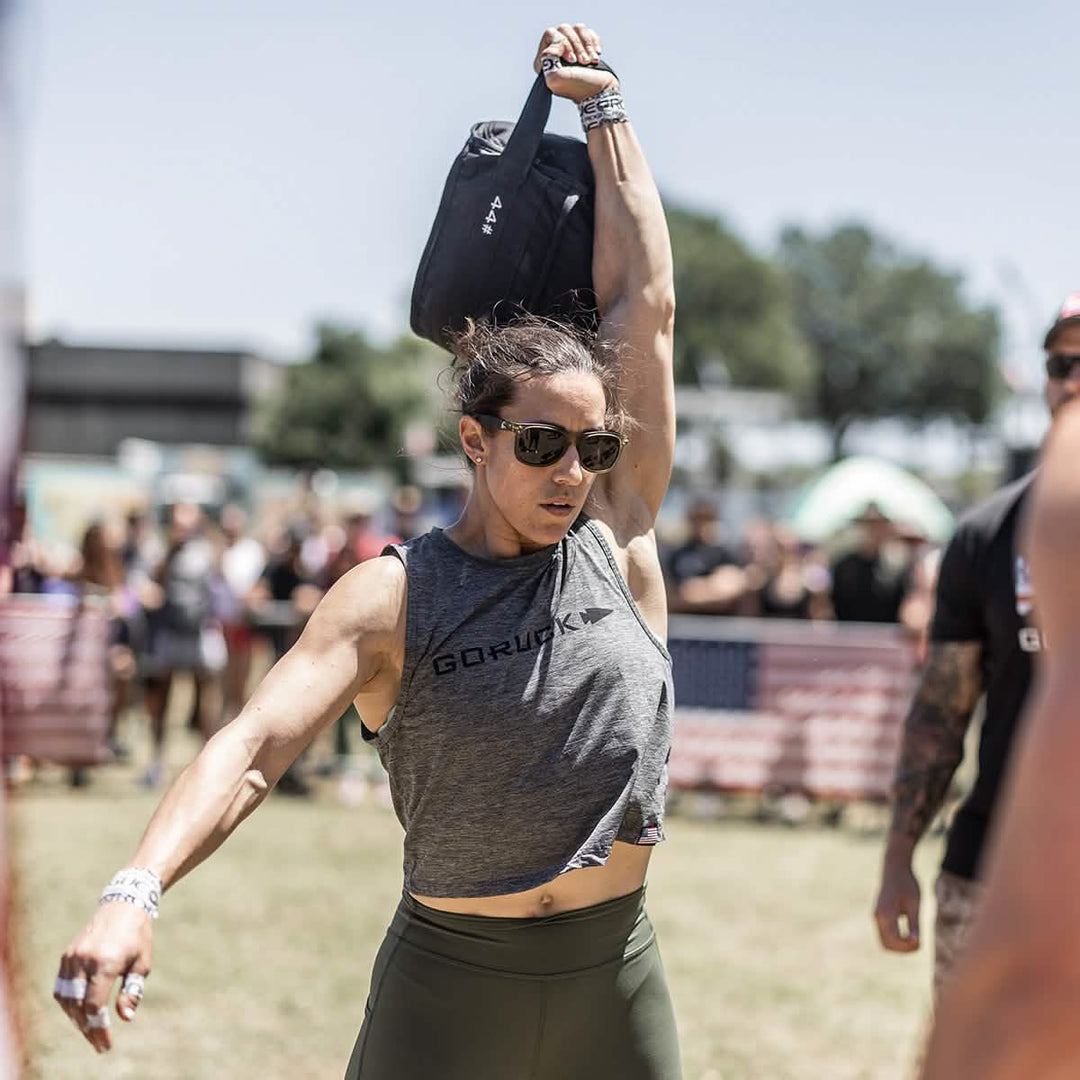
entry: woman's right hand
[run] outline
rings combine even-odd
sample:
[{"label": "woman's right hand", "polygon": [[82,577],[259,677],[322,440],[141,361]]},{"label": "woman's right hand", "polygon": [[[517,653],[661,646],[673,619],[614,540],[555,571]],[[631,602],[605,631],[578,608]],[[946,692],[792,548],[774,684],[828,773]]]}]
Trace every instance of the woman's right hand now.
[{"label": "woman's right hand", "polygon": [[608,87],[617,85],[617,80],[611,72],[593,66],[600,60],[602,45],[598,34],[585,24],[564,24],[547,29],[542,36],[534,62],[534,70],[540,74],[545,57],[549,57],[567,64],[584,66],[561,67],[547,72],[544,78],[553,95],[579,102],[598,93]]},{"label": "woman's right hand", "polygon": [[[119,977],[123,985],[115,1003],[118,1015],[127,1022],[133,1020],[142,995],[140,980],[128,980],[128,976],[141,976],[144,980],[150,971],[153,940],[152,918],[140,907],[121,901],[111,901],[100,904],[87,926],[76,936],[61,957],[54,998],[99,1054],[112,1048],[108,1006],[114,984]],[[85,984],[84,996],[79,995]]]}]

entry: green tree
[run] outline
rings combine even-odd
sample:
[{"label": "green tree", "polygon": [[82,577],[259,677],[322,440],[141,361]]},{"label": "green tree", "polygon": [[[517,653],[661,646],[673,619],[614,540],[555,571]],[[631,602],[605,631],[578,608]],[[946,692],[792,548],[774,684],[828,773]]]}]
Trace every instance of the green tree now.
[{"label": "green tree", "polygon": [[697,386],[720,378],[734,386],[786,390],[804,397],[811,372],[806,351],[795,324],[784,275],[769,261],[756,255],[716,217],[668,205],[667,215],[673,250],[677,307],[675,334],[676,381]]},{"label": "green tree", "polygon": [[811,412],[825,420],[832,429],[834,457],[841,456],[845,433],[853,420],[899,415],[922,422],[944,416],[979,425],[987,419],[1002,386],[997,364],[1000,337],[999,317],[992,307],[969,307],[962,294],[962,276],[936,268],[928,259],[907,255],[862,224],[846,224],[818,237],[794,226],[783,230],[778,258],[789,276],[797,321],[811,353],[814,375],[807,404]]},{"label": "green tree", "polygon": [[402,452],[405,425],[413,418],[431,415],[432,387],[441,354],[425,342],[407,335],[383,348],[371,343],[362,331],[324,324],[317,328],[317,345],[309,361],[287,368],[279,392],[265,405],[255,446],[268,464],[302,468],[321,467],[348,469],[387,467],[403,476],[407,468]]}]

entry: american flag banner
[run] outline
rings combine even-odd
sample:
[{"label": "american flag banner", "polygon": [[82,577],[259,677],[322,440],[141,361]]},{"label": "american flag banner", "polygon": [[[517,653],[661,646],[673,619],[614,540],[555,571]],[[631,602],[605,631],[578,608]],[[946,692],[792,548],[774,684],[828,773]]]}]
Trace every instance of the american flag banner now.
[{"label": "american flag banner", "polygon": [[0,746],[4,755],[24,754],[36,759],[72,765],[87,765],[112,760],[106,741],[111,700],[109,678],[109,611],[105,604],[92,598],[13,595],[0,599]]},{"label": "american flag banner", "polygon": [[673,657],[676,699],[674,740],[668,778],[673,789],[754,792],[777,789],[837,800],[880,800],[888,796],[904,718],[919,679],[914,643],[895,626],[676,616],[669,623],[669,648]]}]

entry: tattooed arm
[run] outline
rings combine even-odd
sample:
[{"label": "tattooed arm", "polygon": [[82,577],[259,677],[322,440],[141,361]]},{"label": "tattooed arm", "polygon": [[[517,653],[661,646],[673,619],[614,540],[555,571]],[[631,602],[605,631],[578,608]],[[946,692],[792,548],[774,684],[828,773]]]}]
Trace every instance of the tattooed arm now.
[{"label": "tattooed arm", "polygon": [[889,843],[912,849],[924,834],[943,803],[952,777],[963,756],[963,743],[970,719],[982,690],[980,666],[981,643],[977,642],[937,642],[931,646],[921,683],[905,723],[902,746],[894,783],[894,807]]},{"label": "tattooed arm", "polygon": [[911,867],[914,849],[941,808],[953,776],[962,759],[965,733],[982,689],[980,662],[981,644],[976,641],[932,643],[919,689],[905,722],[902,746],[893,787],[893,813],[884,859],[881,887],[875,910],[875,919],[883,947],[893,951],[909,952],[919,948],[919,886]]}]

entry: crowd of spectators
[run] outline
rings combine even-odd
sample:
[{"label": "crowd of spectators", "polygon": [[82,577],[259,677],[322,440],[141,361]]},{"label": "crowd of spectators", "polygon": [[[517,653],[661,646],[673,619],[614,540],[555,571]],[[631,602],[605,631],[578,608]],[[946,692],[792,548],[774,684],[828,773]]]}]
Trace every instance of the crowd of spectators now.
[{"label": "crowd of spectators", "polygon": [[675,613],[872,623],[900,625],[917,638],[923,637],[931,613],[936,562],[935,548],[914,528],[891,520],[873,503],[867,504],[842,533],[820,546],[803,542],[785,525],[762,519],[751,520],[738,539],[725,533],[714,502],[703,497],[691,500],[685,515],[682,542],[669,547],[664,560],[670,610]]},{"label": "crowd of spectators", "polygon": [[[231,503],[212,510],[184,501],[152,510],[143,506],[132,508],[122,520],[95,520],[86,527],[77,551],[38,541],[20,508],[10,579],[10,591],[25,594],[99,598],[108,604],[110,619],[109,657],[112,705],[108,739],[114,759],[123,760],[130,752],[118,729],[132,705],[140,701],[149,726],[151,751],[140,781],[150,788],[166,783],[167,716],[177,675],[184,675],[192,687],[190,726],[207,738],[242,709],[252,688],[256,657],[266,666],[286,652],[324,592],[349,569],[379,554],[387,543],[407,539],[428,527],[419,490],[403,486],[383,508],[368,495],[331,514],[309,499],[276,519],[252,522],[244,508]],[[284,793],[303,794],[308,790],[301,765],[278,785]],[[347,719],[340,722],[335,744],[340,755],[348,752]],[[87,769],[76,767],[70,772],[74,785],[87,782]]]},{"label": "crowd of spectators", "polygon": [[[411,538],[437,522],[426,516],[420,490],[403,486],[384,506],[367,496],[329,514],[316,500],[300,498],[294,508],[256,521],[237,503],[211,509],[184,502],[158,508],[134,507],[120,521],[98,520],[87,525],[77,553],[37,543],[22,516],[17,528],[11,579],[13,592],[104,598],[111,614],[109,656],[112,703],[108,739],[113,758],[123,760],[129,754],[119,723],[138,704],[147,721],[151,748],[140,782],[154,788],[167,781],[167,718],[178,674],[192,688],[189,726],[207,738],[242,709],[259,673],[288,649],[324,592],[353,567],[379,554],[387,543]],[[932,609],[935,564],[933,550],[916,532],[890,520],[872,503],[826,548],[804,543],[783,524],[753,519],[738,537],[725,533],[714,501],[700,496],[689,503],[682,525],[663,552],[671,612],[720,616],[896,623],[921,639]],[[277,785],[283,793],[306,794],[308,764],[302,758]],[[338,722],[334,735],[335,761],[349,758],[353,709]],[[71,782],[86,783],[87,770],[74,768]]]}]

